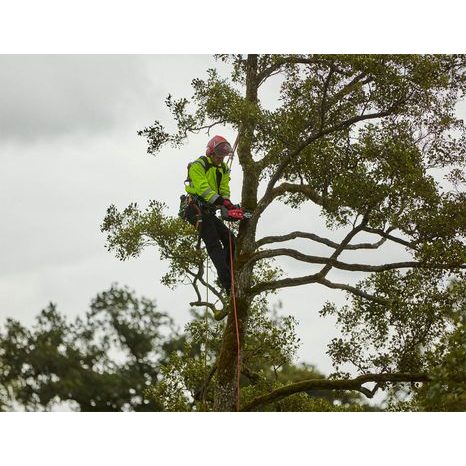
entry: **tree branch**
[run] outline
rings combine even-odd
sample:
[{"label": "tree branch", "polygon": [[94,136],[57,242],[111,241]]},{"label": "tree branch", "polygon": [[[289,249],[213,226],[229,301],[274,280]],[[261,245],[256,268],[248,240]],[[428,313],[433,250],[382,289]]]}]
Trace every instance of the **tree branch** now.
[{"label": "tree branch", "polygon": [[330,67],[329,71],[324,83],[320,108],[320,130],[322,130],[325,123],[326,106],[327,100],[327,96],[328,90],[330,83],[331,78],[335,70],[335,68],[333,62],[330,66]]},{"label": "tree branch", "polygon": [[214,314],[218,311],[215,306],[215,305],[209,302],[203,301],[197,301],[193,302],[190,302],[189,305],[195,307],[193,306],[200,307],[207,307],[211,309]]},{"label": "tree branch", "polygon": [[[329,99],[332,105],[337,102],[351,91],[358,84],[364,85],[369,83],[374,79],[370,77],[366,77],[365,72],[362,72],[357,75],[347,84]],[[367,78],[362,81],[361,80],[365,77]]]},{"label": "tree branch", "polygon": [[345,248],[357,234],[361,231],[364,226],[366,226],[369,218],[369,212],[366,212],[363,216],[361,223],[357,226],[355,226],[358,217],[355,219],[352,230],[345,236],[339,245],[335,250],[329,259],[329,262],[321,269],[320,273],[323,277],[327,275],[334,265],[334,263],[338,257],[344,250]]},{"label": "tree branch", "polygon": [[291,278],[287,278],[280,280],[265,282],[252,287],[249,291],[252,295],[257,295],[263,292],[282,288],[298,286],[307,284],[318,283],[333,289],[340,289],[346,291],[363,298],[383,305],[387,305],[387,300],[369,294],[359,289],[346,284],[336,283],[330,281],[324,278],[321,273],[316,273],[311,275]]},{"label": "tree branch", "polygon": [[389,240],[403,245],[411,249],[415,249],[416,243],[417,242],[410,242],[394,236],[384,230],[367,227],[363,227],[363,231],[370,233],[376,234]]},{"label": "tree branch", "polygon": [[260,85],[269,77],[279,71],[282,66],[290,64],[315,64],[316,60],[311,57],[302,57],[294,55],[290,55],[292,56],[278,57],[274,63],[260,71],[257,75],[257,81]]},{"label": "tree branch", "polygon": [[374,390],[369,390],[361,385],[370,382],[375,382],[377,388],[386,383],[423,382],[427,382],[431,379],[425,374],[419,373],[415,374],[403,373],[387,373],[385,374],[365,374],[352,379],[333,380],[323,379],[313,379],[290,384],[275,390],[265,395],[260,396],[254,399],[241,408],[241,411],[253,411],[260,407],[283,399],[294,394],[299,393],[306,392],[310,390],[355,390],[365,394],[369,399],[375,394]]},{"label": "tree branch", "polygon": [[[284,248],[277,249],[272,249],[262,250],[254,254],[250,259],[251,262],[255,262],[262,259],[283,256],[291,257],[302,262],[317,264],[322,264],[343,270],[366,272],[378,272],[402,268],[414,268],[423,267],[422,263],[414,261],[410,261],[394,263],[390,263],[379,265],[374,265],[342,262],[337,260],[332,257],[327,257],[308,255],[300,252],[294,249]],[[324,270],[321,274],[326,275]]]},{"label": "tree branch", "polygon": [[263,380],[263,377],[259,374],[251,370],[243,365],[241,368],[241,373],[249,379],[254,386],[256,384]]},{"label": "tree branch", "polygon": [[[391,115],[397,106],[395,104],[386,110],[363,115],[358,115],[348,119],[311,135],[298,145],[298,147],[284,156],[278,165],[274,173],[270,179],[264,194],[258,203],[255,214],[258,216],[264,211],[273,199],[272,194],[275,185],[281,177],[286,167],[291,159],[299,154],[310,144],[316,140],[324,136],[347,128],[359,122],[372,119],[376,119]],[[262,161],[256,162],[260,169],[264,169],[267,164],[267,156]]]},{"label": "tree branch", "polygon": [[308,185],[302,184],[296,184],[285,182],[279,186],[273,189],[270,193],[271,197],[270,201],[286,193],[298,193],[303,194],[315,203],[322,206],[323,201],[321,196],[312,188]]},{"label": "tree branch", "polygon": [[217,362],[215,362],[212,367],[203,383],[202,384],[199,388],[193,395],[194,400],[199,401],[203,400],[206,391],[217,369]]},{"label": "tree branch", "polygon": [[[278,242],[282,242],[292,240],[298,238],[309,239],[335,249],[340,246],[340,244],[326,238],[321,237],[317,235],[310,233],[298,231],[294,231],[286,235],[276,236],[271,236],[265,237],[261,239],[256,242],[256,246],[260,247],[267,244]],[[350,245],[345,246],[344,250],[372,249],[376,249],[382,245],[388,238],[383,238],[377,242],[373,243],[361,243]]]},{"label": "tree branch", "polygon": [[221,124],[223,125],[224,124],[228,121],[226,120],[218,120],[220,121],[213,122],[213,123],[198,127],[192,128],[191,131],[196,134],[200,132],[202,130],[206,130],[207,135],[210,135],[210,130],[215,126]]},{"label": "tree branch", "polygon": [[[220,292],[203,278],[203,271],[201,275],[199,271],[197,274],[188,269],[185,269],[185,272],[192,277],[194,277],[192,284],[196,291],[196,287],[195,282],[198,281],[204,286],[210,290],[215,296],[221,300],[222,300],[222,296]],[[200,297],[200,293],[197,291],[196,293],[198,297],[198,300],[200,300],[199,295]]]},{"label": "tree branch", "polygon": [[380,304],[385,305],[389,302],[387,300],[367,293],[359,289],[352,286],[346,284],[336,283],[330,281],[324,278],[318,278],[315,282],[325,286],[332,289],[338,289],[346,291],[352,294],[374,302]]}]

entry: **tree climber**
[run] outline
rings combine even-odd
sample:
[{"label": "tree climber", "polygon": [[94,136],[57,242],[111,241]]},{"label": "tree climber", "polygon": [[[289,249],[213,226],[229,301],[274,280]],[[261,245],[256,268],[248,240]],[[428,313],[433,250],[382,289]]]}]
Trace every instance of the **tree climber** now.
[{"label": "tree climber", "polygon": [[185,187],[188,196],[181,197],[186,208],[180,210],[180,214],[198,229],[200,237],[204,242],[208,253],[217,271],[219,283],[227,293],[230,293],[231,284],[230,261],[230,239],[228,235],[232,235],[232,244],[234,249],[234,235],[216,215],[216,210],[221,209],[226,212],[228,220],[241,220],[244,214],[241,208],[230,201],[230,171],[227,165],[223,160],[227,156],[232,155],[233,149],[226,139],[221,136],[215,136],[207,143],[206,156],[202,156],[188,165],[188,176]]}]

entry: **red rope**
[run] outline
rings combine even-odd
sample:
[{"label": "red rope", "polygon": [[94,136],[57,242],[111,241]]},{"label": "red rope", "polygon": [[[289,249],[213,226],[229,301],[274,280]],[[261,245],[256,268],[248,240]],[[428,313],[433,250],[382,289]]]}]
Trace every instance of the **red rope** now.
[{"label": "red rope", "polygon": [[233,261],[233,251],[232,236],[230,231],[229,235],[230,257],[231,286],[231,293],[233,304],[235,324],[236,329],[237,349],[237,382],[236,405],[236,410],[239,411],[240,391],[240,345],[239,328],[237,314],[235,296],[234,268]]}]

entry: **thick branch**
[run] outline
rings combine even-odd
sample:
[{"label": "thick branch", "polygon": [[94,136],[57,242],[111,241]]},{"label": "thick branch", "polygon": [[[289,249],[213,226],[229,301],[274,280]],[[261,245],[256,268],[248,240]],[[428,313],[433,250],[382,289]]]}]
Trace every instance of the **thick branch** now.
[{"label": "thick branch", "polygon": [[304,194],[307,198],[311,200],[318,205],[322,205],[322,197],[312,188],[308,185],[302,184],[296,184],[285,182],[279,186],[273,189],[270,194],[272,200],[286,193],[295,193]]},{"label": "thick branch", "polygon": [[200,307],[207,307],[211,309],[214,314],[218,311],[215,306],[215,305],[209,302],[203,301],[197,301],[193,302],[190,302],[189,305],[195,307],[193,306]]},{"label": "thick branch", "polygon": [[241,373],[248,378],[253,385],[257,384],[263,380],[263,377],[259,374],[255,372],[244,366],[244,363],[241,368]]},{"label": "thick branch", "polygon": [[[330,103],[333,104],[337,102],[349,93],[358,85],[364,85],[369,83],[374,79],[370,77],[366,77],[366,73],[362,72],[357,75],[347,84],[339,91],[332,96],[331,95]],[[361,80],[365,77],[367,78],[362,81]]]},{"label": "thick branch", "polygon": [[339,245],[335,250],[331,256],[330,255],[329,262],[321,269],[320,273],[324,278],[332,268],[334,263],[342,252],[343,252],[345,248],[357,234],[361,231],[363,227],[367,225],[369,215],[367,212],[363,217],[361,222],[358,226],[354,226],[350,232],[348,232]]},{"label": "thick branch", "polygon": [[415,249],[416,243],[414,242],[410,242],[394,236],[383,230],[367,227],[363,227],[363,231],[370,233],[376,234],[391,241],[401,244],[411,249]]},{"label": "thick branch", "polygon": [[278,249],[270,249],[259,251],[252,256],[250,260],[254,262],[262,259],[280,256],[287,256],[303,262],[315,264],[323,264],[343,270],[366,272],[378,272],[403,268],[414,268],[423,267],[422,263],[414,261],[410,261],[384,264],[380,265],[373,265],[353,263],[347,263],[339,261],[331,257],[327,257],[308,255],[300,252],[294,249],[284,248],[280,248]]},{"label": "thick branch", "polygon": [[207,389],[217,369],[217,363],[216,361],[210,370],[209,373],[199,389],[193,394],[194,399],[198,401],[203,400]]},{"label": "thick branch", "polygon": [[[192,277],[194,277],[192,284],[196,291],[196,287],[197,286],[194,282],[198,281],[205,287],[209,289],[215,296],[221,300],[222,296],[220,292],[203,278],[203,271],[202,273],[198,272],[197,274],[188,269],[185,269],[185,272]],[[196,293],[199,298],[200,294],[197,290]]]},{"label": "thick branch", "polygon": [[318,283],[333,289],[340,289],[361,297],[383,305],[387,304],[386,300],[369,294],[359,289],[346,284],[336,283],[330,281],[324,278],[321,273],[317,273],[311,275],[292,278],[287,278],[280,280],[264,282],[253,287],[249,290],[252,295],[256,295],[269,290],[274,290],[282,288],[298,286],[315,283]]},{"label": "thick branch", "polygon": [[256,398],[242,407],[241,411],[250,411],[255,410],[260,407],[283,399],[294,394],[305,392],[312,390],[355,390],[365,394],[367,397],[372,397],[375,392],[364,387],[362,385],[369,382],[374,382],[378,385],[388,383],[402,383],[427,382],[431,379],[425,374],[394,373],[392,374],[368,374],[362,375],[353,379],[333,380],[323,379],[314,379],[303,381],[285,386],[275,390],[265,395],[260,396]]},{"label": "thick branch", "polygon": [[277,57],[274,63],[260,71],[257,76],[257,81],[261,84],[269,77],[279,71],[282,66],[290,64],[313,64],[317,61],[311,57],[301,57],[294,55],[290,55],[292,56]]},{"label": "thick branch", "polygon": [[[326,238],[321,237],[317,235],[311,233],[295,231],[286,235],[276,236],[271,236],[265,237],[261,239],[256,242],[257,248],[267,244],[278,242],[282,242],[292,240],[298,238],[309,239],[335,249],[340,246],[340,244]],[[377,242],[373,243],[360,243],[352,245],[350,244],[345,246],[344,250],[372,249],[377,249],[385,242],[387,238],[383,238]]]}]

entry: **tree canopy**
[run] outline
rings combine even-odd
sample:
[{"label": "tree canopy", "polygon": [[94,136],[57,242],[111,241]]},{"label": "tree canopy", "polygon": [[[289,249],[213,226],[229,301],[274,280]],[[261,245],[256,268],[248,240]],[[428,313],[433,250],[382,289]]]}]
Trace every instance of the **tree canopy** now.
[{"label": "tree canopy", "polygon": [[144,397],[144,389],[156,383],[160,365],[166,355],[180,344],[170,317],[156,310],[156,303],[144,298],[138,299],[130,290],[114,285],[107,291],[100,293],[93,299],[85,318],[77,317],[72,323],[51,304],[38,315],[31,330],[14,319],[8,319],[0,336],[0,409],[48,410],[68,404],[69,409],[85,411],[157,411],[161,409],[160,405]]},{"label": "tree canopy", "polygon": [[[430,399],[448,391],[444,382],[434,389],[439,360],[432,355],[443,354],[448,368],[464,362],[463,340],[458,351],[447,343],[463,338],[464,287],[453,283],[463,283],[466,258],[465,148],[466,136],[464,122],[456,116],[456,106],[464,96],[466,86],[465,55],[252,55],[218,56],[231,70],[230,76],[222,76],[214,69],[208,70],[207,79],[194,79],[192,99],[167,97],[166,103],[178,127],[170,134],[158,120],[138,133],[147,139],[148,153],[156,156],[167,143],[177,147],[185,142],[190,134],[225,127],[233,128],[239,134],[238,159],[243,178],[241,205],[253,215],[239,224],[235,261],[235,289],[240,345],[236,348],[236,321],[230,311],[215,366],[216,380],[214,410],[233,410],[240,395],[244,409],[309,389],[313,383],[273,390],[250,402],[235,382],[245,360],[246,337],[254,307],[270,293],[288,287],[315,285],[347,292],[351,303],[339,309],[330,303],[322,310],[322,315],[336,314],[344,338],[331,341],[329,351],[337,367],[333,377],[316,385],[325,390],[346,388],[370,395],[389,384],[421,383]],[[195,232],[179,219],[167,215],[162,204],[154,200],[143,212],[134,204],[121,211],[111,205],[102,225],[109,249],[123,259],[137,255],[149,244],[156,245],[171,267],[163,282],[174,287],[182,283],[192,283],[196,295],[192,305],[206,305],[215,310],[223,296],[207,279],[203,252],[195,250]],[[317,207],[329,230],[326,236],[317,235],[310,220],[308,231],[291,231],[259,238],[256,229],[273,202],[283,202],[298,214],[306,203]],[[388,244],[399,246],[399,260],[374,265],[369,255]],[[282,258],[290,258],[309,267],[308,272],[298,277],[284,267]],[[263,100],[263,90],[271,80],[279,80],[279,94],[273,102]],[[295,240],[306,240],[323,246],[321,255],[305,254]],[[357,284],[336,281],[331,273],[338,269],[356,277],[366,274]],[[212,302],[201,301],[200,285],[210,289]],[[365,251],[363,262],[341,259]],[[348,371],[339,368],[346,363],[357,376],[351,379]],[[312,297],[312,287],[305,287],[306,294]],[[372,390],[363,385],[369,382],[376,384]],[[241,363],[237,364],[236,351],[240,354]],[[289,247],[277,246],[290,241]]]}]

